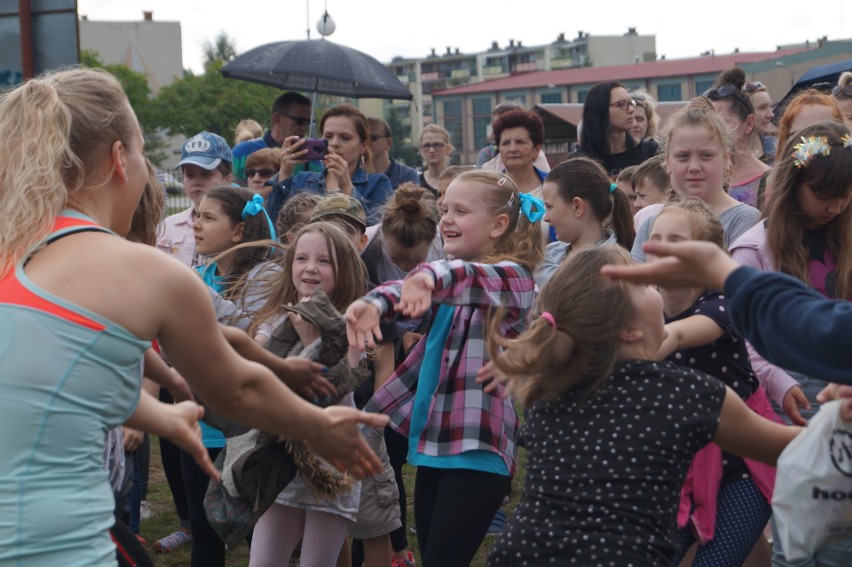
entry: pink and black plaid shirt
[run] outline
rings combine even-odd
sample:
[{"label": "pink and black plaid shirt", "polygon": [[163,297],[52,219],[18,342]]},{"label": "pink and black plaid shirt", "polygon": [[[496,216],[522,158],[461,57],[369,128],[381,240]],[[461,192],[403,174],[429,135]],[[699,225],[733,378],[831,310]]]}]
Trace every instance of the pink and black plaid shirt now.
[{"label": "pink and black plaid shirt", "polygon": [[[490,308],[504,307],[504,318],[500,327],[501,335],[510,338],[518,336],[526,327],[527,319],[535,301],[535,285],[532,276],[520,265],[508,261],[495,264],[483,264],[452,260],[422,264],[412,272],[424,271],[433,274],[435,281],[434,302],[455,306],[452,324],[442,355],[439,382],[430,406],[428,419],[418,444],[418,451],[431,456],[457,455],[470,450],[486,450],[499,454],[506,463],[510,474],[514,474],[517,449],[515,440],[518,418],[512,400],[484,393],[482,385],[476,382],[476,373],[486,362],[485,332],[487,316]],[[375,394],[365,409],[390,415],[392,427],[407,436],[421,366],[427,341],[423,338],[390,378]],[[396,281],[376,288],[363,298],[377,307],[382,314],[393,318],[393,306],[399,302],[402,282]]]}]

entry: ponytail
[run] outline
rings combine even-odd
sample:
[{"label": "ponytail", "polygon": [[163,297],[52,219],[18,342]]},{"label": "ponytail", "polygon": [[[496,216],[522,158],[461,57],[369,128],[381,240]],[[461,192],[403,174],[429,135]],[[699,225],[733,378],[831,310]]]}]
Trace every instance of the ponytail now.
[{"label": "ponytail", "polygon": [[43,75],[26,83],[2,97],[0,108],[0,196],[0,276],[5,275],[28,250],[47,235],[56,216],[81,189],[104,183],[113,172],[103,170],[104,160],[113,142],[131,143],[135,121],[127,99],[118,81],[106,72],[87,69],[74,69]]}]

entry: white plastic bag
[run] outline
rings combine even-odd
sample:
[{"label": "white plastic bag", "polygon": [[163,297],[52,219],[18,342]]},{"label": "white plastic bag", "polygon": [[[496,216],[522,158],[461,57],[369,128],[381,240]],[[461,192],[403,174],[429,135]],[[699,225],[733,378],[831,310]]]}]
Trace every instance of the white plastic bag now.
[{"label": "white plastic bag", "polygon": [[823,405],[804,430],[785,448],[779,459],[772,502],[773,516],[781,546],[787,559],[796,560],[810,557],[823,545],[837,540],[852,538],[852,424],[842,420],[840,413],[841,399]]}]

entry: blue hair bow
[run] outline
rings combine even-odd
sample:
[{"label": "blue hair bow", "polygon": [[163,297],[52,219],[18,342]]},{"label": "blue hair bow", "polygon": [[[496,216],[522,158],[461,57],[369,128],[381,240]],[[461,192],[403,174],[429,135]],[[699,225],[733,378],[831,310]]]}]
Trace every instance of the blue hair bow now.
[{"label": "blue hair bow", "polygon": [[[521,211],[532,224],[539,221],[545,216],[545,206],[543,200],[526,193],[520,193],[520,203]],[[533,211],[533,207],[535,207],[536,211]]]},{"label": "blue hair bow", "polygon": [[277,240],[276,232],[272,221],[263,205],[264,198],[259,194],[254,194],[251,200],[247,202],[240,216],[245,220],[249,216],[255,216],[262,211],[267,220],[270,232],[270,238],[273,240]]}]

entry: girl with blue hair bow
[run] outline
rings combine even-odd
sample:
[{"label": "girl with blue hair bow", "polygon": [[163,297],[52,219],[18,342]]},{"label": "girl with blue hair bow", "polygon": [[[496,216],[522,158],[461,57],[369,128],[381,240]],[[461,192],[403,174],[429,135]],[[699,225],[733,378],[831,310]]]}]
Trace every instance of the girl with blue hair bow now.
[{"label": "girl with blue hair bow", "polygon": [[571,253],[588,246],[604,244],[618,244],[630,251],[635,236],[633,218],[628,197],[610,181],[603,167],[590,158],[578,157],[561,163],[549,172],[544,182],[542,193],[545,209],[544,221],[548,223],[556,234],[556,241],[547,245],[542,262],[535,273],[535,280],[540,289]]},{"label": "girl with blue hair bow", "polygon": [[[250,246],[234,250],[239,244],[276,239],[274,227],[263,206],[263,197],[246,189],[223,186],[211,189],[201,200],[193,227],[197,253],[209,261],[194,268],[208,286],[220,322],[246,328],[252,313],[260,306],[258,294],[248,289],[280,269],[276,263],[269,261],[274,249],[266,246]],[[200,565],[225,565],[225,545],[208,522],[203,506],[209,479],[187,454],[181,453],[181,468],[186,488],[190,523],[193,536],[192,563]],[[215,461],[225,444],[225,437],[221,431],[201,421],[202,437],[211,459]]]},{"label": "girl with blue hair bow", "polygon": [[381,338],[379,322],[382,317],[418,317],[430,311],[431,328],[368,403],[368,409],[389,414],[392,428],[409,438],[408,462],[417,466],[414,513],[423,566],[467,566],[478,549],[494,515],[510,488],[517,461],[516,430],[519,420],[512,401],[503,398],[502,386],[492,393],[477,381],[477,372],[486,363],[485,334],[488,316],[493,308],[503,307],[506,314],[499,328],[503,336],[514,337],[524,330],[536,296],[532,274],[542,255],[539,221],[544,214],[541,201],[518,192],[515,184],[507,175],[476,170],[461,174],[450,184],[443,199],[440,225],[445,253],[453,259],[420,264],[401,281],[385,283],[348,307],[346,315],[350,346],[363,349]]}]

